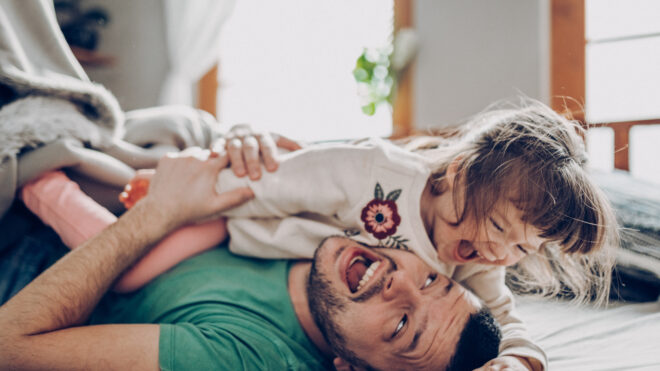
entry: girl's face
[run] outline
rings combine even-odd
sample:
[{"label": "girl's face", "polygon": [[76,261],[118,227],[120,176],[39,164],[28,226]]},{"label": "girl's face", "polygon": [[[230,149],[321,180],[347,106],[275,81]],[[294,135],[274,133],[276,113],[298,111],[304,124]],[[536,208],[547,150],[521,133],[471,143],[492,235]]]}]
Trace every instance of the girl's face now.
[{"label": "girl's face", "polygon": [[522,221],[522,211],[517,208],[514,203],[508,200],[503,200],[497,203],[488,217],[480,223],[468,216],[459,225],[457,222],[462,210],[456,210],[453,197],[458,197],[458,205],[463,205],[464,192],[453,190],[453,182],[450,182],[448,190],[438,197],[431,194],[430,185],[426,187],[421,203],[422,216],[428,235],[436,249],[439,260],[452,264],[464,264],[468,262],[482,264],[506,266],[513,265],[529,254],[535,254],[547,240],[539,236],[540,231],[533,226]]}]

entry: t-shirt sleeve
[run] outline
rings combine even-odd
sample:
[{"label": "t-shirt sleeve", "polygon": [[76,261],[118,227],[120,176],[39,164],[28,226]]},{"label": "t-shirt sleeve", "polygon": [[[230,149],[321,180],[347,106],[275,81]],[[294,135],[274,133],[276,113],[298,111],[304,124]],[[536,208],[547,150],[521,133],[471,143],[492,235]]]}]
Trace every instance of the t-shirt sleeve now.
[{"label": "t-shirt sleeve", "polygon": [[470,289],[483,300],[485,305],[489,308],[501,326],[502,336],[499,355],[513,355],[536,359],[543,365],[543,369],[547,370],[547,357],[544,351],[536,344],[532,340],[522,319],[517,312],[515,308],[514,296],[510,290],[505,284],[505,269],[501,267],[491,267],[475,265],[467,265],[457,269],[454,277],[460,282]]},{"label": "t-shirt sleeve", "polygon": [[274,342],[270,340],[266,334],[257,334],[246,331],[234,331],[222,329],[214,325],[196,325],[189,323],[181,324],[160,324],[159,353],[159,365],[162,370],[210,370],[214,369],[223,370],[281,370],[290,368],[286,359],[278,350]]}]

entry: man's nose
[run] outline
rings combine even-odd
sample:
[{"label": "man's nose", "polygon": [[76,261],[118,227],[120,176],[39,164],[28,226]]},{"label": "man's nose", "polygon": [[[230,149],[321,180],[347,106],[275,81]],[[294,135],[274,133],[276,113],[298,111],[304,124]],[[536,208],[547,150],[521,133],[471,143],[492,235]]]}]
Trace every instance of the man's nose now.
[{"label": "man's nose", "polygon": [[419,297],[420,293],[413,280],[410,275],[400,270],[399,270],[392,273],[385,283],[385,286],[383,290],[383,296],[384,300],[388,301],[396,299],[404,299],[413,300]]}]

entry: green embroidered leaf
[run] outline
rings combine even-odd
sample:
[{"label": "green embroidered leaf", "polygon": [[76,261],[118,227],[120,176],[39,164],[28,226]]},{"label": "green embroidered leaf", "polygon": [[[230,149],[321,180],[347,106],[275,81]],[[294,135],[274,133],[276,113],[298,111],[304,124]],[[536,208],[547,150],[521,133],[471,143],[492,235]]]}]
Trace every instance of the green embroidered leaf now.
[{"label": "green embroidered leaf", "polygon": [[386,239],[385,245],[389,248],[401,249],[405,250],[409,250],[408,246],[407,246],[406,242],[408,242],[408,239],[403,238],[403,236],[398,235],[396,236],[388,236],[387,241]]},{"label": "green embroidered leaf", "polygon": [[356,229],[345,229],[344,232],[345,236],[349,237],[353,237],[358,235],[360,234],[360,230]]},{"label": "green embroidered leaf", "polygon": [[397,200],[401,193],[402,192],[401,189],[399,189],[391,192],[387,195],[386,200],[395,201]]},{"label": "green embroidered leaf", "polygon": [[377,183],[375,189],[374,194],[374,198],[377,199],[382,200],[384,197],[384,193],[379,183]]}]

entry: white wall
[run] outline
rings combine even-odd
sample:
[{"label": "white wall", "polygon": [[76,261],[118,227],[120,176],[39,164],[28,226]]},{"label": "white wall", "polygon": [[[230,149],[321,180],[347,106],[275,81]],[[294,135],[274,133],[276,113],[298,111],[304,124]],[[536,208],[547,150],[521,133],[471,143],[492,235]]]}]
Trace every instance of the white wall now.
[{"label": "white wall", "polygon": [[115,56],[117,62],[111,67],[84,67],[91,79],[104,85],[116,95],[123,109],[128,110],[156,105],[162,83],[169,65],[164,36],[164,26],[162,0],[83,0],[82,9],[92,6],[99,6],[106,9],[110,13],[111,21],[107,27],[101,29],[99,52]]},{"label": "white wall", "polygon": [[417,0],[415,4],[415,25],[420,35],[420,50],[417,58],[414,81],[414,120],[418,129],[452,125],[482,110],[489,104],[497,100],[514,97],[521,94],[548,102],[549,88],[548,78],[549,74],[549,4],[548,0],[438,0]]}]

